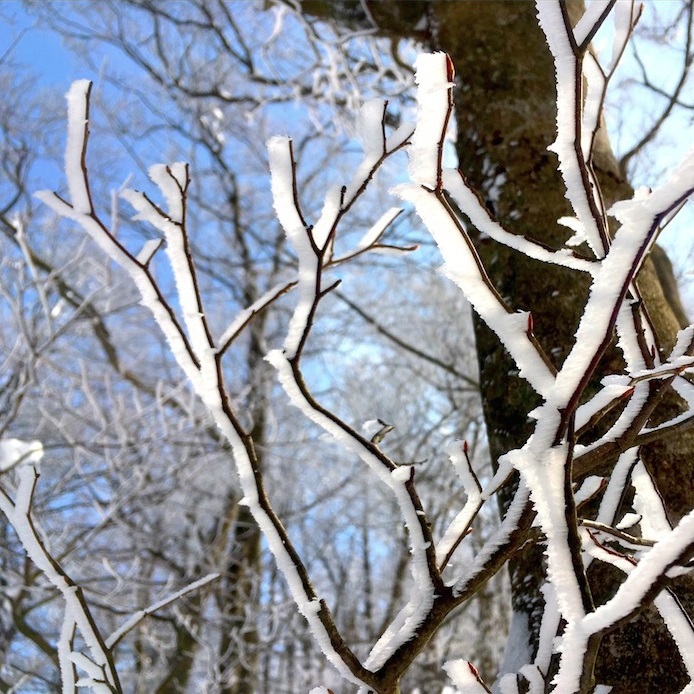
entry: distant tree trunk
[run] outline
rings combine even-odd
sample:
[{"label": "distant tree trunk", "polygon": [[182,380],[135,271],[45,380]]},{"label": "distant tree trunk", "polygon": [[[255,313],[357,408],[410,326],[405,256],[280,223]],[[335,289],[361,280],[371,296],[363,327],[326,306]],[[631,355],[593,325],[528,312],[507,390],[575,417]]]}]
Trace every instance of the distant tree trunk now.
[{"label": "distant tree trunk", "polygon": [[[166,694],[170,692],[185,692],[190,681],[191,673],[197,649],[197,641],[188,624],[176,623],[174,627],[175,629],[176,647],[170,663],[170,668],[165,679],[160,682],[156,690],[156,694]],[[201,601],[200,596],[194,596],[188,607],[188,612],[198,623],[201,609]]]},{"label": "distant tree trunk", "polygon": [[256,690],[256,683],[258,675],[257,626],[252,622],[258,611],[257,591],[260,556],[260,535],[256,524],[245,506],[241,506],[236,519],[233,535],[233,545],[228,562],[224,596],[227,607],[227,629],[224,630],[220,646],[220,662],[230,664],[222,667],[223,685],[220,691],[224,694],[253,694]]},{"label": "distant tree trunk", "polygon": [[[259,591],[261,547],[260,531],[247,506],[238,504],[230,545],[223,591],[223,598],[228,626],[223,632],[220,648],[220,662],[230,664],[222,669],[222,694],[252,694],[258,690],[259,671],[257,617],[259,613]],[[258,457],[258,464],[262,469],[263,443],[266,439],[266,428],[269,384],[264,356],[266,352],[264,341],[265,314],[259,316],[250,329],[250,339],[246,360],[252,386],[249,390],[253,395],[253,401],[247,406],[252,420],[248,434],[256,444],[255,450]],[[246,289],[246,298],[249,304],[257,298],[250,282]]]},{"label": "distant tree trunk", "polygon": [[[431,48],[449,53],[456,68],[455,112],[458,130],[457,149],[461,170],[487,201],[488,207],[508,229],[556,248],[562,246],[570,234],[556,219],[570,213],[555,156],[546,149],[556,136],[555,82],[551,58],[531,1],[366,2],[371,17],[362,16],[362,23],[375,21],[381,31],[388,36],[424,38]],[[576,273],[537,262],[484,238],[476,238],[478,251],[496,288],[512,308],[532,310],[535,334],[554,363],[560,364],[571,349],[589,284],[577,280]],[[642,616],[603,639],[597,666],[598,681],[614,686],[613,694],[680,691],[688,680],[678,652],[657,615],[649,608]],[[534,426],[526,414],[535,407],[535,395],[526,382],[514,376],[515,365],[494,334],[478,319],[475,324],[482,399],[493,462],[509,450],[523,446]],[[694,506],[694,436],[686,434],[643,450],[642,457],[659,487],[673,522]],[[543,546],[530,546],[517,556],[510,567],[514,611],[528,622],[533,648],[537,645],[543,602],[539,589],[544,580]],[[684,316],[677,296],[669,304],[650,261],[639,274],[640,290],[659,337],[663,354],[668,355]],[[622,179],[607,139],[603,136],[594,162],[607,203],[632,195],[630,185]],[[306,12],[332,16],[344,22],[359,22],[359,3],[346,0],[340,3],[304,2]],[[610,570],[595,564],[591,579],[597,602],[603,602],[616,587]],[[691,581],[682,581],[675,587],[679,598],[694,614],[694,589]],[[601,370],[619,371],[620,356],[614,349],[605,358]],[[431,34],[421,36],[421,19],[426,15]],[[570,12],[579,12],[583,0],[569,1]],[[668,273],[666,259],[660,261],[665,277]]]}]

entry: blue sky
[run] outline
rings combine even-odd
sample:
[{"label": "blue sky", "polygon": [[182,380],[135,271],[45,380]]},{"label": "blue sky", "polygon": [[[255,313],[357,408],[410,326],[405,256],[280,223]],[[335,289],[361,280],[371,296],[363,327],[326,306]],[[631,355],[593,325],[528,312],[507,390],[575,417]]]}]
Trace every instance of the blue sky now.
[{"label": "blue sky", "polygon": [[0,21],[0,55],[4,55],[9,49],[10,53],[6,59],[32,67],[36,74],[39,84],[46,86],[54,86],[64,83],[68,84],[73,80],[83,75],[83,66],[78,67],[74,58],[63,46],[61,39],[52,32],[34,25],[34,20],[25,13],[20,2],[16,0],[3,0],[2,6],[3,20],[8,17],[15,22]]},{"label": "blue sky", "polygon": [[[36,26],[34,18],[27,14],[19,0],[3,0],[0,6],[0,54],[4,61],[26,65],[35,74],[38,85],[65,93],[74,79],[87,78],[99,83],[99,76],[64,46],[60,38],[53,31]],[[653,150],[652,169],[632,182],[637,185],[654,183],[648,176],[666,171],[677,162],[682,153],[694,144],[691,123],[691,114],[682,111],[673,118],[669,130],[661,135],[658,148]],[[628,131],[641,132],[643,113],[658,106],[647,91],[626,85],[627,103],[623,107],[618,101],[609,111],[612,144],[615,148],[628,147],[633,136]],[[674,257],[685,282],[693,280],[686,273],[692,246],[690,230],[694,227],[694,213],[690,207],[661,239]],[[643,55],[649,67],[650,77],[660,85],[666,85],[678,68],[674,61],[674,53],[665,45],[645,49]],[[659,0],[645,4],[646,19],[660,15],[664,17],[678,8],[679,3],[668,0]],[[102,55],[91,55],[93,65],[118,64],[120,69],[125,65],[121,54],[101,48]],[[611,53],[611,36],[608,30],[601,39],[599,35],[595,43],[604,47],[606,53]],[[615,81],[628,79],[627,71],[633,68],[634,60],[627,57],[621,73]],[[685,290],[690,311],[694,315],[694,287],[689,287]],[[694,89],[690,88],[685,98],[694,102]]]}]

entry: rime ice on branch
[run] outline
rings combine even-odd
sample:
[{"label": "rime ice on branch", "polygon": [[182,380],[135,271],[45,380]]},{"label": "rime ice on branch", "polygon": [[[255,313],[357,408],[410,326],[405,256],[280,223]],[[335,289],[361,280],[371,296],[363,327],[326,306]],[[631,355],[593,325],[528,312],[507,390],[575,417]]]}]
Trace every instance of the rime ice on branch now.
[{"label": "rime ice on branch", "polygon": [[[590,161],[600,114],[599,66],[590,57],[588,99],[581,99],[587,39],[608,16],[609,3],[595,3],[574,31],[561,3],[538,1],[539,19],[555,63],[558,99],[557,137],[553,145],[574,217],[563,221],[577,233],[568,247],[549,249],[502,227],[482,204],[462,172],[443,169],[443,146],[452,107],[453,68],[446,54],[421,55],[417,62],[418,110],[416,129],[387,134],[384,102],[367,102],[359,119],[365,157],[350,181],[326,191],[321,216],[311,225],[302,209],[292,142],[278,136],[267,142],[275,212],[297,258],[297,277],[271,290],[228,320],[229,328],[217,337],[210,328],[190,246],[186,207],[189,173],[185,164],[155,165],[149,172],[167,204],[165,211],[144,194],[130,190],[123,195],[138,215],[164,235],[163,251],[176,284],[176,301],[167,300],[149,267],[161,245],[149,245],[134,254],[119,241],[93,208],[88,185],[87,154],[89,83],[77,82],[70,91],[66,167],[70,201],[46,192],[39,197],[57,213],[78,223],[110,258],[129,274],[168,342],[176,361],[232,448],[246,504],[256,520],[301,612],[324,654],[344,678],[367,692],[394,694],[404,673],[453,610],[472,598],[526,542],[543,542],[548,560],[540,647],[534,661],[501,679],[500,692],[515,692],[522,677],[533,694],[549,691],[565,694],[594,691],[593,662],[603,634],[651,600],[680,648],[688,674],[693,677],[691,622],[664,587],[671,577],[691,572],[694,549],[694,511],[670,528],[652,480],[638,459],[638,447],[694,421],[692,387],[685,376],[694,371],[694,340],[691,329],[682,332],[676,347],[665,361],[655,350],[648,317],[639,304],[635,278],[663,223],[687,200],[694,188],[694,153],[684,158],[665,183],[605,211]],[[468,459],[465,444],[453,443],[447,453],[461,481],[460,503],[441,538],[435,537],[429,513],[417,490],[417,467],[392,460],[377,444],[324,405],[306,384],[302,359],[323,300],[335,287],[330,270],[366,252],[386,248],[379,240],[397,213],[389,210],[350,252],[337,259],[333,254],[341,223],[387,156],[409,144],[411,182],[396,187],[395,194],[413,205],[442,253],[445,274],[458,286],[483,321],[495,332],[542,403],[527,415],[535,420],[534,430],[524,445],[502,457],[497,474],[483,486]],[[339,632],[328,603],[315,589],[306,564],[274,508],[266,490],[254,439],[233,407],[221,364],[227,349],[258,313],[292,288],[295,302],[283,347],[266,354],[290,403],[345,451],[364,462],[364,480],[375,480],[394,497],[409,537],[411,584],[397,612],[362,662]],[[533,332],[532,305],[523,311],[511,311],[492,283],[452,199],[471,222],[492,240],[538,261],[561,266],[589,278],[590,289],[569,355],[555,367]],[[449,561],[464,546],[481,508],[501,490],[511,499],[501,524],[466,566]],[[626,574],[621,588],[603,604],[594,604],[585,571],[591,561],[608,562]],[[615,332],[626,364],[624,373],[610,375],[590,397],[586,388]],[[655,381],[682,394],[690,407],[672,419],[648,428],[649,418],[665,388],[649,388]],[[471,663],[460,658],[442,665],[462,692],[490,691]],[[110,655],[105,643],[91,634],[74,613],[95,663],[106,669]],[[620,499],[631,486],[643,536],[633,535]],[[589,477],[616,451],[622,452],[609,477]],[[599,497],[596,517],[581,517],[581,501]],[[609,409],[615,415],[608,430],[600,434],[593,424]],[[617,36],[622,39],[634,15],[619,11]],[[37,548],[31,546],[31,558],[58,584]],[[607,234],[609,213],[621,224],[611,240]],[[593,255],[581,255],[570,246],[586,240]],[[4,511],[24,529],[16,508],[6,501]],[[589,444],[579,445],[577,431],[592,431]],[[30,495],[22,486],[19,506],[27,508]],[[549,683],[550,664],[557,673]]]}]

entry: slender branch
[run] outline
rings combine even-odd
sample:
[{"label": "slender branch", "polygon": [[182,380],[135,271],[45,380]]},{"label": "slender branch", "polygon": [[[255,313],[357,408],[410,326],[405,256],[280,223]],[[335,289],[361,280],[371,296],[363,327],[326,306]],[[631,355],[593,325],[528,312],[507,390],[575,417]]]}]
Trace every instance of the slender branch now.
[{"label": "slender branch", "polygon": [[598,522],[587,519],[581,519],[580,525],[588,528],[608,534],[630,545],[637,546],[650,547],[654,546],[655,542],[644,538],[640,538],[629,534],[611,526]]},{"label": "slender branch", "polygon": [[428,362],[438,367],[468,385],[471,390],[478,391],[479,387],[479,383],[468,375],[459,371],[452,363],[443,361],[435,355],[420,349],[411,343],[397,336],[380,322],[351,300],[346,295],[337,290],[334,294],[353,311],[368,324],[394,344],[418,358]]},{"label": "slender branch", "polygon": [[[625,176],[631,161],[640,151],[656,137],[663,124],[671,114],[676,106],[680,105],[679,100],[689,76],[691,66],[694,61],[694,53],[692,49],[692,44],[694,29],[692,19],[694,0],[688,0],[688,10],[690,21],[684,22],[686,27],[685,44],[683,51],[683,63],[679,78],[672,93],[665,95],[668,101],[658,117],[654,121],[650,128],[646,132],[621,158],[619,163],[621,174]],[[641,69],[645,84],[650,87],[650,82],[647,78],[645,67],[636,49],[634,49],[634,56]]]},{"label": "slender branch", "polygon": [[582,38],[576,49],[579,53],[584,54],[589,48],[591,42],[612,11],[616,3],[616,0],[610,0],[604,7],[600,15]]}]

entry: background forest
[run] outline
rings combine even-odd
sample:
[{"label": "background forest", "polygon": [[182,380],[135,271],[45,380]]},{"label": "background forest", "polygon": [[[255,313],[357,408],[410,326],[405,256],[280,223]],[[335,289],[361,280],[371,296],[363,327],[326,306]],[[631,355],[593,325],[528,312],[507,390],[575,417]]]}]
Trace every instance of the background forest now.
[{"label": "background forest", "polygon": [[[90,79],[90,198],[119,244],[140,251],[145,266],[158,253],[160,234],[145,215],[136,218],[121,194],[131,187],[160,199],[147,171],[153,163],[188,162],[190,183],[185,192],[186,252],[193,260],[207,324],[224,356],[224,383],[240,429],[247,432],[272,505],[345,643],[362,662],[417,586],[409,567],[412,549],[396,494],[370,477],[361,460],[290,406],[267,352],[282,347],[297,304],[295,286],[301,255],[287,238],[271,183],[267,141],[278,134],[292,137],[296,189],[306,219],[321,219],[327,189],[354,181],[379,107],[384,131],[405,133],[417,114],[413,63],[419,50],[446,49],[457,66],[454,118],[440,154],[446,166],[461,165],[489,215],[552,248],[560,248],[556,222],[567,205],[548,146],[556,133],[555,86],[549,50],[531,2],[268,2],[237,0],[101,0],[97,2],[5,2],[1,4],[0,82],[7,97],[0,104],[0,486],[6,509],[18,510],[20,498],[28,499],[34,531],[45,551],[76,586],[113,655],[123,692],[299,693],[321,686],[353,692],[322,654],[243,497],[230,444],[187,378],[128,274],[71,220],[59,217],[33,194],[47,187],[68,201],[75,187],[65,176],[66,94],[74,77]],[[440,272],[441,252],[412,208],[388,192],[407,180],[407,152],[398,145],[344,216],[325,265],[326,294],[303,352],[303,379],[323,407],[402,468],[412,465],[432,537],[443,537],[471,494],[450,459],[451,442],[465,440],[465,462],[480,488],[490,484],[502,455],[525,442],[536,402],[496,338],[477,321],[458,287]],[[609,202],[631,196],[631,186],[656,185],[691,146],[692,2],[648,2],[611,80],[604,112],[611,147],[602,127],[594,165]],[[543,542],[513,554],[511,574],[495,570],[467,601],[448,613],[399,681],[400,691],[439,694],[452,683],[441,663],[465,657],[490,685],[503,672],[514,673],[537,656],[546,595],[542,590]],[[0,519],[0,692],[65,692],[63,643],[78,651],[86,634],[65,635],[64,600],[46,570],[31,561],[7,511]],[[549,279],[494,250],[483,231],[473,239],[500,295],[516,309],[533,307],[554,286],[561,306],[533,309],[534,331],[557,366],[568,355],[583,304],[573,295],[575,279]],[[657,635],[642,648],[649,679],[629,682],[633,650],[596,660],[599,683],[613,663],[615,692],[684,691],[692,671],[652,656],[666,648]],[[676,329],[687,326],[691,203],[658,239],[670,249],[684,299],[681,305],[663,259],[656,267],[673,314],[663,359],[675,345]],[[692,509],[692,467],[668,463],[653,474],[673,526]],[[501,525],[496,499],[475,514],[474,531],[450,551],[450,574],[467,570]],[[172,311],[186,311],[176,270],[152,263],[152,275]],[[617,39],[611,21],[592,38],[596,55],[615,68]],[[37,463],[40,475],[26,492],[22,457]],[[618,2],[615,13],[637,16],[632,2]],[[624,371],[604,357],[601,374]],[[514,492],[501,493],[502,517]],[[552,227],[550,239],[540,238],[539,226]],[[387,110],[369,99],[388,99]],[[557,664],[542,674],[549,683]]]}]

